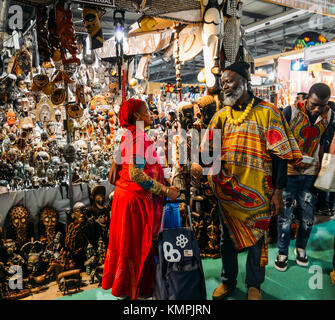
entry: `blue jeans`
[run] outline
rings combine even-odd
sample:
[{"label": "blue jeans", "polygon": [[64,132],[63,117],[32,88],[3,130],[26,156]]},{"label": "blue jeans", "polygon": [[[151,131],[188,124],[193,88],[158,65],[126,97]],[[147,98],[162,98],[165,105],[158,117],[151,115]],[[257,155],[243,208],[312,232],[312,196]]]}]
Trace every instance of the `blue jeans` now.
[{"label": "blue jeans", "polygon": [[283,192],[283,198],[284,206],[283,210],[278,217],[278,249],[281,254],[288,255],[288,251],[290,240],[291,229],[290,227],[294,214],[294,210],[298,205],[300,209],[298,212],[299,227],[296,240],[296,247],[299,248],[305,249],[311,232],[314,221],[314,215],[316,200],[316,196],[311,191],[316,178],[314,175],[300,175],[298,176],[288,176],[286,187]]},{"label": "blue jeans", "polygon": [[[233,243],[224,224],[221,222],[222,231],[222,235],[220,245],[222,264],[221,280],[223,284],[225,284],[230,288],[235,288],[237,283],[238,267],[238,251],[234,248]],[[248,288],[251,287],[255,287],[259,289],[265,278],[265,267],[260,267],[260,262],[262,243],[264,240],[264,236],[253,246],[246,249],[248,253],[246,264],[246,277],[245,281]],[[220,221],[222,219],[220,215]]]}]

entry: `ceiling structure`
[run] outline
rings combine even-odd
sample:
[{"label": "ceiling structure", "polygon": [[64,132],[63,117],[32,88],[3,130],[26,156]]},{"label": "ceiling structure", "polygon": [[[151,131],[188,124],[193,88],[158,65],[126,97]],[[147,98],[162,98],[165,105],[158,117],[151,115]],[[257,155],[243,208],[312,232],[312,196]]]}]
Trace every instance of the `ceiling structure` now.
[{"label": "ceiling structure", "polygon": [[[335,39],[335,19],[329,16],[325,16],[299,9],[293,9],[276,4],[261,0],[243,0],[241,24],[246,30],[247,45],[250,52],[254,58],[270,55],[293,49],[296,39],[303,33],[307,31],[315,31],[320,33],[329,40]],[[144,13],[148,15],[160,16],[165,13],[190,9],[200,9],[200,4],[198,0],[171,0],[167,1],[161,0],[152,0],[152,6]],[[154,55],[150,67],[150,81],[175,82],[175,71],[173,58],[168,63],[162,59],[162,55],[159,53]],[[182,82],[187,83],[193,83],[197,82],[197,74],[204,66],[202,53],[201,53],[191,61],[184,63],[181,70]],[[131,25],[137,21],[141,16],[136,10],[131,0],[114,0],[117,7],[126,9],[125,18],[125,27],[129,29]],[[104,7],[105,12],[101,19],[101,23],[105,39],[111,38],[114,33],[114,27],[113,14],[115,9],[110,7]],[[81,4],[74,1],[72,8],[74,25],[78,34],[82,33],[86,33],[82,19],[82,15]],[[34,15],[30,6],[24,9],[26,15]],[[11,3],[27,3],[38,2],[39,1],[11,1]],[[44,3],[50,3],[53,1],[44,0]]]}]

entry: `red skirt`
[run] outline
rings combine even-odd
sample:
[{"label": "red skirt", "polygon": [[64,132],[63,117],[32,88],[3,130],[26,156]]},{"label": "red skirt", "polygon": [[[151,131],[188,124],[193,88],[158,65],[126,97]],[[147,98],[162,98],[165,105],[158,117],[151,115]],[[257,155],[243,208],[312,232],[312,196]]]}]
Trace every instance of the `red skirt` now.
[{"label": "red skirt", "polygon": [[111,214],[109,234],[109,241],[104,266],[102,284],[102,289],[107,290],[112,288],[111,295],[118,296],[128,295],[131,299],[137,299],[138,295],[152,295],[154,287],[156,265],[154,259],[154,250],[152,247],[152,234],[154,218],[154,213],[151,193],[147,191],[137,192],[126,190],[117,186],[114,193]]}]

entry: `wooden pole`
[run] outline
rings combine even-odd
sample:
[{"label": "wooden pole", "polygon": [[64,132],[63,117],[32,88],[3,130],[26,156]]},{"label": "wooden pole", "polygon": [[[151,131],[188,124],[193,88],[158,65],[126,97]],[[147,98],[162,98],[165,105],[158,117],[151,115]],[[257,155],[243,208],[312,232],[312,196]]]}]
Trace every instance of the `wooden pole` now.
[{"label": "wooden pole", "polygon": [[175,24],[173,27],[173,30],[175,38],[175,45],[174,49],[175,53],[175,59],[176,79],[176,83],[178,95],[178,101],[181,102],[182,100],[182,96],[181,92],[182,88],[181,79],[181,67],[180,63],[179,46],[179,32],[178,28],[179,24]]}]

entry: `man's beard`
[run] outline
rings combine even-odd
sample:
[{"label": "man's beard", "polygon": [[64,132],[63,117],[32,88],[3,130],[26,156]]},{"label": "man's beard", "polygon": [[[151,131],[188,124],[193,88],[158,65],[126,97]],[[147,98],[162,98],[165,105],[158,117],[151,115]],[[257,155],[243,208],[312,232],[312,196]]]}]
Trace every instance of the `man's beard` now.
[{"label": "man's beard", "polygon": [[227,106],[231,106],[231,107],[235,105],[238,100],[243,96],[245,87],[244,86],[242,82],[240,82],[234,93],[232,95],[228,96],[224,93],[223,94],[223,104]]}]

